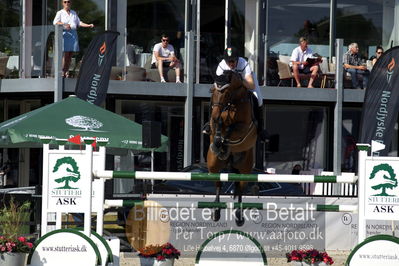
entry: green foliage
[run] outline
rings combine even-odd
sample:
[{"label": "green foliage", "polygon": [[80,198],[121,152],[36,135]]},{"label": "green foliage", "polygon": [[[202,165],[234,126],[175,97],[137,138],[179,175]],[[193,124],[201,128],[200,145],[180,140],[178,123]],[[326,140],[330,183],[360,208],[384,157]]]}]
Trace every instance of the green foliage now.
[{"label": "green foliage", "polygon": [[30,202],[28,201],[24,202],[23,204],[19,205],[15,202],[14,198],[11,198],[10,202],[4,205],[2,209],[0,209],[0,235],[4,236],[7,238],[16,238],[24,234],[29,233],[29,225],[23,223],[30,222]]}]

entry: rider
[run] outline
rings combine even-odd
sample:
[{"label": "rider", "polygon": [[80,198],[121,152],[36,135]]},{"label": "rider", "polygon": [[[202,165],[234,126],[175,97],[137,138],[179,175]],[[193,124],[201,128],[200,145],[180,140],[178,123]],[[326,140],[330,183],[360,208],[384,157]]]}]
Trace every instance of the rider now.
[{"label": "rider", "polygon": [[[216,75],[219,76],[223,75],[224,71],[228,70],[232,70],[240,73],[243,79],[243,85],[252,92],[257,99],[258,105],[257,111],[255,114],[258,124],[258,134],[259,138],[262,142],[266,141],[267,137],[267,133],[263,129],[263,98],[261,94],[258,82],[255,73],[253,73],[247,61],[243,58],[239,57],[237,49],[233,47],[227,47],[224,52],[223,60],[219,64],[216,70]],[[203,132],[205,134],[210,134],[210,123],[208,122],[204,125]]]}]

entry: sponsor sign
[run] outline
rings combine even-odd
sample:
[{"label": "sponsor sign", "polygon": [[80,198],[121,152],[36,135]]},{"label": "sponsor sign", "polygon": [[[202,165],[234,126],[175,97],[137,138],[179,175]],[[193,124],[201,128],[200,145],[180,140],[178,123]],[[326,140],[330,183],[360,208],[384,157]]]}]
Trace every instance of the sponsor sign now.
[{"label": "sponsor sign", "polygon": [[78,265],[85,265],[89,266],[102,265],[101,256],[99,250],[96,245],[91,239],[81,232],[71,229],[63,229],[59,230],[56,230],[46,234],[37,240],[34,249],[28,258],[28,265],[34,266],[51,265],[63,266]]},{"label": "sponsor sign", "polygon": [[388,150],[390,145],[399,109],[399,91],[397,88],[399,84],[399,68],[399,47],[395,47],[386,51],[383,56],[381,56],[374,66],[371,72],[368,87],[366,91],[365,99],[363,107],[361,123],[361,131],[359,143],[369,143],[373,140],[386,145],[384,149],[373,153],[374,156],[384,156],[388,154]]},{"label": "sponsor sign", "polygon": [[399,238],[387,235],[379,235],[370,237],[355,247],[349,256],[347,261],[345,265],[350,266],[395,266],[399,265]]},{"label": "sponsor sign", "polygon": [[75,93],[78,97],[88,102],[99,105],[105,100],[108,88],[112,64],[112,61],[115,55],[116,38],[119,36],[119,32],[106,31],[93,39],[89,45],[87,53],[84,56],[82,65],[80,69],[78,79],[76,84]]},{"label": "sponsor sign", "polygon": [[88,199],[91,194],[90,188],[91,176],[90,177],[91,172],[90,165],[86,163],[87,155],[83,154],[78,154],[66,153],[62,154],[58,153],[49,153],[48,170],[48,178],[44,180],[48,182],[47,186],[48,190],[48,195],[46,205],[45,207],[48,212],[84,212],[88,209],[90,209],[90,201]]},{"label": "sponsor sign", "polygon": [[[242,231],[259,242],[269,258],[285,256],[285,253],[295,249],[309,249],[314,248],[325,249],[325,212],[307,211],[315,203],[308,203],[308,199],[290,198],[288,205],[286,199],[254,199],[250,202],[268,202],[269,210],[245,209],[243,214],[245,221],[243,226],[236,226],[235,209],[221,209],[221,219],[216,222],[212,220],[212,209],[207,208],[201,209],[194,207],[195,199],[190,197],[175,199],[170,197],[157,200],[152,208],[149,204],[143,209],[138,206],[130,210],[128,224],[134,226],[130,231],[139,233],[143,231],[151,232],[163,228],[169,228],[169,233],[162,231],[162,237],[166,236],[185,256],[195,256],[199,250],[202,243],[221,231]],[[250,245],[244,244],[242,235],[232,234],[225,234],[225,252],[232,252],[235,248],[245,253],[252,253],[253,250]],[[143,220],[146,228],[138,228],[138,223]],[[199,201],[211,201],[214,199],[201,197]],[[323,199],[319,199],[317,203],[324,204]],[[158,240],[161,237],[158,231]]]},{"label": "sponsor sign", "polygon": [[217,233],[205,241],[202,245],[196,257],[196,266],[219,265],[242,265],[243,263],[246,265],[267,265],[266,255],[262,247],[259,242],[248,234],[237,230],[228,230]]},{"label": "sponsor sign", "polygon": [[399,188],[398,183],[399,175],[399,159],[390,157],[380,157],[376,158],[366,158],[366,165],[365,188],[365,219],[376,220],[399,220]]},{"label": "sponsor sign", "polygon": [[[179,195],[178,197],[153,195],[149,195],[149,200],[153,202],[154,208],[132,208],[126,225],[131,227],[126,235],[147,243],[161,243],[170,242],[181,251],[183,257],[195,257],[204,241],[222,231],[239,230],[250,235],[260,243],[268,257],[285,257],[285,253],[297,249],[351,250],[358,242],[358,214],[349,212],[333,212],[305,211],[306,204],[313,207],[318,204],[337,205],[358,205],[357,198],[302,198],[252,197],[244,198],[244,202],[269,203],[270,210],[249,209],[245,211],[245,224],[239,228],[235,223],[234,210],[222,210],[219,222],[213,222],[211,218],[212,209],[199,209],[194,206],[197,201],[213,201],[214,197],[208,196]],[[399,222],[369,220],[366,226],[366,232],[367,236],[383,234],[392,234],[399,235]],[[250,246],[243,245],[239,240],[232,247],[224,246],[228,250],[236,248],[250,253]],[[233,234],[225,234],[225,240],[229,239],[229,243],[238,237]],[[142,229],[137,221],[142,221],[147,226]],[[221,201],[227,201],[222,196]]]}]

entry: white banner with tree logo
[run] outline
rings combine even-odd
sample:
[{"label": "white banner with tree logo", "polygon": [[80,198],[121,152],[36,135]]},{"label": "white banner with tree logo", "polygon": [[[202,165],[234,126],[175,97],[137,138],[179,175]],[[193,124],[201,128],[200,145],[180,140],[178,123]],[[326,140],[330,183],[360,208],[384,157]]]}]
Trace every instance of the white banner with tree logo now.
[{"label": "white banner with tree logo", "polygon": [[399,220],[399,189],[398,185],[399,163],[399,158],[387,157],[368,157],[366,161],[365,190],[365,218],[373,220]]}]

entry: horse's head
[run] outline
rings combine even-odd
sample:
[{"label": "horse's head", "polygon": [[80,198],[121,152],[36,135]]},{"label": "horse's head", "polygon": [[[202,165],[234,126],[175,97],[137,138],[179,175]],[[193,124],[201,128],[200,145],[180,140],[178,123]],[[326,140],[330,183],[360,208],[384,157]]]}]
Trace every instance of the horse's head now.
[{"label": "horse's head", "polygon": [[213,144],[211,146],[215,153],[219,154],[223,151],[227,157],[229,152],[226,145],[228,143],[231,132],[231,126],[234,122],[234,118],[237,110],[236,104],[246,97],[247,90],[242,83],[242,78],[240,74],[234,71],[228,70],[221,75],[216,77],[214,85],[211,89],[212,95],[211,101],[212,107],[211,120],[211,124],[213,139]]}]

